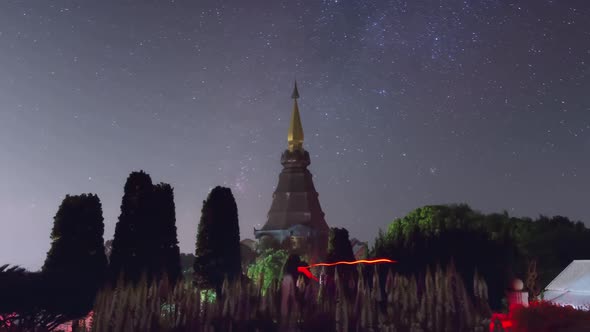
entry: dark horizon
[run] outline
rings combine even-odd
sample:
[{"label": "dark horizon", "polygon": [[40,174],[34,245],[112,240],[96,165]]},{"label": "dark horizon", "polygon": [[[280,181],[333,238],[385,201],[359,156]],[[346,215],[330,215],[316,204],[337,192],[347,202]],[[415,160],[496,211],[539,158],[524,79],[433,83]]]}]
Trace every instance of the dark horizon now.
[{"label": "dark horizon", "polygon": [[465,203],[482,212],[508,212],[514,216],[563,215],[589,225],[590,169],[590,4],[584,1],[519,1],[509,4],[488,0],[471,4],[456,0],[430,7],[427,1],[368,3],[361,1],[241,2],[191,1],[105,1],[85,4],[73,0],[48,3],[6,2],[0,3],[0,136],[1,145],[0,200],[0,264],[16,264],[35,271],[41,266],[49,247],[53,217],[66,194],[95,193],[101,198],[105,220],[105,240],[111,239],[120,209],[123,186],[130,172],[144,169],[155,183],[166,182],[175,188],[176,218],[181,252],[193,253],[201,206],[209,190],[217,185],[230,186],[237,201],[241,238],[253,238],[252,230],[264,224],[281,167],[280,154],[286,149],[293,78],[297,78],[300,93],[299,106],[314,181],[329,227],[346,227],[351,236],[371,243],[379,230],[415,208],[429,204]]}]

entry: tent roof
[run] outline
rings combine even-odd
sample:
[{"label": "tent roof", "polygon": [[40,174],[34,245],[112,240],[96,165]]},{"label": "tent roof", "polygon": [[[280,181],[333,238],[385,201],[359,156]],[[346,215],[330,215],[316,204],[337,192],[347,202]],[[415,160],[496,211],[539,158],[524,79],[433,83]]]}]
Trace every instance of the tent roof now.
[{"label": "tent roof", "polygon": [[575,291],[590,292],[590,260],[575,260],[567,266],[546,288],[547,290],[562,291]]},{"label": "tent roof", "polygon": [[544,300],[551,302],[558,305],[569,305],[577,308],[590,309],[590,292],[579,292],[557,291],[551,291],[549,290],[544,293]]},{"label": "tent roof", "polygon": [[547,286],[544,294],[544,298],[551,302],[564,305],[572,305],[577,307],[590,305],[590,260],[574,260]]}]

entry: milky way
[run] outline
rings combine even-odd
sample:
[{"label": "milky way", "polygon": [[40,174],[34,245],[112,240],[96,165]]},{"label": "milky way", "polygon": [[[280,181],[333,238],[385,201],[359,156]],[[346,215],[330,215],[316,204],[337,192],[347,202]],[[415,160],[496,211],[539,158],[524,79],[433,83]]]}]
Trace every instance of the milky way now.
[{"label": "milky way", "polygon": [[174,185],[180,250],[192,253],[202,201],[214,185],[230,185],[237,199],[242,238],[253,237],[252,229],[264,224],[279,171],[281,152],[285,150],[293,79],[297,78],[301,94],[300,110],[316,186],[329,226],[347,227],[353,237],[372,242],[378,230],[414,208],[427,204],[463,202],[485,212],[505,210],[517,216],[564,215],[590,223],[587,206],[590,196],[590,4],[587,0],[571,1],[430,0],[394,1],[244,1],[240,0],[164,1],[0,1],[0,264],[11,263],[34,269],[41,266],[50,243],[49,235],[56,210],[65,194],[97,193],[103,204],[107,239],[112,237],[126,177],[133,170],[145,169],[155,181]]}]

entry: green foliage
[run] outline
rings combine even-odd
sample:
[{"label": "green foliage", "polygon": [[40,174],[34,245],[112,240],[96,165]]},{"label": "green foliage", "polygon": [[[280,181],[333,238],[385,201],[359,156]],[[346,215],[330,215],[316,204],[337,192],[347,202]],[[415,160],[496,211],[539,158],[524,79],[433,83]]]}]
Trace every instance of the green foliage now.
[{"label": "green foliage", "polygon": [[421,273],[425,266],[432,266],[438,262],[445,265],[453,259],[459,272],[468,277],[471,271],[475,269],[482,273],[488,283],[492,295],[490,301],[494,308],[501,307],[500,298],[512,278],[516,277],[526,280],[529,263],[536,260],[537,282],[542,289],[574,259],[590,259],[590,232],[581,222],[575,223],[564,217],[558,216],[551,218],[542,216],[536,220],[511,217],[506,213],[484,214],[474,211],[466,205],[451,205],[449,206],[426,206],[415,210],[390,224],[386,232],[380,232],[375,242],[372,255],[400,260],[395,268],[404,273]]},{"label": "green foliage", "polygon": [[247,273],[249,278],[256,282],[263,278],[262,291],[265,293],[273,282],[277,281],[282,279],[283,269],[289,255],[287,251],[283,250],[279,250],[267,249],[261,253],[261,254],[257,259],[248,269]]},{"label": "green foliage", "polygon": [[240,243],[238,212],[236,203],[231,189],[218,186],[209,193],[207,200],[203,202],[202,213],[198,228],[194,267],[196,284],[202,288],[214,288],[219,294],[223,281],[226,277],[231,281],[241,276],[241,266]]},{"label": "green foliage", "polygon": [[512,239],[507,232],[502,232],[501,225],[486,222],[486,216],[472,210],[466,205],[452,205],[450,206],[427,206],[414,210],[404,217],[396,220],[389,226],[386,233],[380,232],[373,250],[373,255],[377,257],[385,257],[398,260],[395,269],[406,274],[425,273],[426,267],[434,268],[437,264],[447,265],[454,262],[458,271],[464,279],[470,279],[476,270],[480,272],[486,280],[491,294],[490,303],[495,307],[501,307],[500,303],[503,292],[513,275],[513,268],[518,257],[518,251]]},{"label": "green foliage", "polygon": [[204,303],[214,303],[216,300],[217,295],[215,291],[208,289],[204,290],[201,290],[199,293],[200,297],[200,301]]},{"label": "green foliage", "polygon": [[538,284],[542,289],[565,268],[574,259],[590,259],[590,229],[586,228],[582,222],[574,222],[565,217],[559,216],[550,217],[540,216],[537,220],[510,218],[509,231],[515,239],[524,260],[522,267],[523,275],[527,267],[527,262],[536,261],[536,268],[538,275]]}]

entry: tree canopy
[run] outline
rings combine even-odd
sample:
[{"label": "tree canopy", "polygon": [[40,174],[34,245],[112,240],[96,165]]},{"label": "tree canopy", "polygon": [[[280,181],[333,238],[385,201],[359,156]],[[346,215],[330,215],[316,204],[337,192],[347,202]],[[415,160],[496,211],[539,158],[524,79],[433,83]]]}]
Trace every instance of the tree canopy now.
[{"label": "tree canopy", "polygon": [[[354,261],[355,258],[350,240],[348,231],[344,228],[331,228],[328,239],[328,243],[327,262],[332,263],[340,261]],[[356,277],[356,266],[339,265],[337,269],[340,277],[347,283],[350,279]],[[335,267],[330,267],[326,270],[332,275],[336,269]]]},{"label": "tree canopy", "polygon": [[143,171],[139,172],[132,172],[129,176],[124,187],[124,195],[122,199],[121,212],[115,230],[110,259],[110,266],[113,278],[116,279],[122,274],[128,280],[136,282],[140,279],[141,274],[145,271],[149,263],[150,258],[146,249],[148,243],[147,238],[150,238],[148,228],[150,216],[150,198],[153,188],[151,177]]},{"label": "tree canopy", "polygon": [[350,243],[348,230],[344,228],[331,228],[329,235],[328,247],[327,260],[328,262],[347,261],[351,261],[355,260],[355,259],[351,243]]},{"label": "tree canopy", "polygon": [[444,266],[453,260],[458,270],[466,280],[470,280],[472,272],[477,269],[487,281],[489,288],[491,305],[498,308],[500,300],[511,279],[516,277],[526,281],[528,263],[534,260],[537,264],[538,287],[543,288],[564,268],[574,259],[590,259],[590,231],[581,222],[575,223],[566,218],[558,216],[551,218],[542,216],[536,219],[510,217],[507,212],[501,213],[485,214],[472,210],[468,205],[438,205],[419,208],[390,224],[386,232],[381,232],[376,239],[372,254],[381,257],[388,257],[399,261],[394,268],[403,273],[422,273],[425,267],[440,264]]},{"label": "tree canopy", "polygon": [[180,275],[180,261],[177,237],[173,189],[170,185],[162,183],[153,186],[151,178],[147,173],[140,171],[131,173],[126,182],[121,207],[121,212],[115,231],[110,259],[110,266],[113,279],[123,275],[126,280],[136,282],[140,279],[141,275],[145,273],[148,279],[159,278],[166,274],[169,279],[176,280]]},{"label": "tree canopy", "polygon": [[97,195],[89,194],[83,194],[75,196],[67,195],[62,202],[54,218],[54,223],[51,235],[52,242],[43,267],[43,272],[48,273],[79,274],[83,273],[93,277],[102,278],[106,270],[107,263],[103,239],[104,227],[101,203]]},{"label": "tree canopy", "polygon": [[257,283],[262,275],[263,279],[262,290],[265,293],[272,283],[282,279],[283,272],[287,259],[289,256],[288,252],[284,250],[267,249],[261,253],[254,263],[249,266],[247,273],[249,278],[250,278]]},{"label": "tree canopy", "polygon": [[101,203],[98,197],[92,194],[83,194],[74,196],[67,195],[62,202],[54,218],[54,223],[51,235],[52,243],[42,270],[46,286],[50,287],[58,294],[51,304],[61,312],[73,315],[81,315],[91,309],[96,292],[103,284],[107,269],[107,259],[105,253],[103,234],[104,227]]},{"label": "tree canopy", "polygon": [[203,204],[201,217],[198,228],[194,265],[195,281],[199,287],[213,289],[219,291],[226,276],[230,281],[241,276],[240,236],[237,206],[231,189],[217,186],[209,194]]},{"label": "tree canopy", "polygon": [[154,218],[153,225],[154,229],[152,233],[154,237],[150,240],[154,242],[151,248],[153,251],[151,263],[151,271],[152,275],[158,275],[165,274],[171,280],[176,281],[181,275],[180,251],[178,245],[174,198],[173,188],[169,184],[163,183],[155,185],[152,200],[153,218]]},{"label": "tree canopy", "polygon": [[390,225],[385,233],[381,232],[376,240],[373,254],[378,257],[387,257],[398,261],[394,268],[401,273],[412,274],[424,274],[427,267],[434,268],[438,264],[445,266],[453,262],[464,280],[473,280],[473,274],[478,270],[485,278],[492,296],[490,300],[494,306],[499,307],[501,298],[505,287],[512,276],[511,272],[517,253],[516,248],[511,238],[500,233],[492,234],[483,227],[483,215],[471,210],[467,205],[455,205],[453,206],[427,206],[414,210],[404,217],[396,220]]}]

